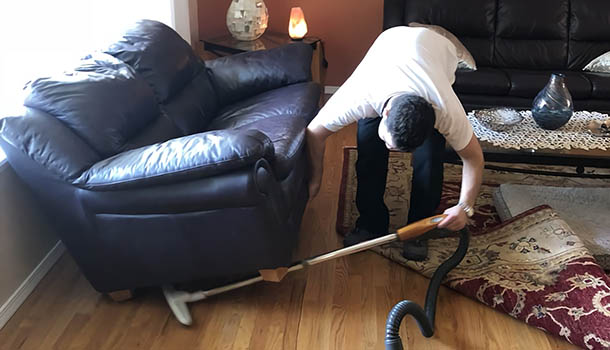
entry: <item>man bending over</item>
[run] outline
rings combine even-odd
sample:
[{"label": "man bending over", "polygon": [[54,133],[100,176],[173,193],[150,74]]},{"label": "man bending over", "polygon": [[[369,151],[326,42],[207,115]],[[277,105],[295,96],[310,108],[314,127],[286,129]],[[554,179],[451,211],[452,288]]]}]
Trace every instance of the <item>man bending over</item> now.
[{"label": "man bending over", "polygon": [[[358,123],[357,139],[358,153],[356,172],[358,181],[356,203],[360,215],[353,230],[343,241],[347,246],[388,234],[389,212],[384,202],[389,150],[413,153],[413,169],[412,188],[408,218],[409,223],[434,215],[440,202],[443,178],[443,156],[446,140],[463,161],[462,181],[459,204],[444,211],[447,216],[437,227],[456,231],[462,229],[473,212],[473,207],[482,182],[483,154],[462,106],[452,88],[458,61],[454,45],[444,37],[424,28],[395,27],[385,31],[378,37],[354,72],[324,106],[307,128],[307,149],[312,173],[309,185],[310,198],[315,197],[319,190],[322,176],[325,141],[329,135],[354,122]],[[404,257],[413,260],[423,260],[427,255],[427,241],[405,241]]]}]

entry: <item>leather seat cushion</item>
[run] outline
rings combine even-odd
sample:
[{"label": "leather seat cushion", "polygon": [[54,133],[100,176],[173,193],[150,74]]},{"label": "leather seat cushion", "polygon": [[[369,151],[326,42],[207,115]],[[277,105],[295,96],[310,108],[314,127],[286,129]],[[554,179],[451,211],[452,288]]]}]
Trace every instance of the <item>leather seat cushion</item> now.
[{"label": "leather seat cushion", "polygon": [[320,87],[315,83],[308,82],[296,84],[266,92],[224,108],[209,126],[210,130],[234,128],[242,129],[256,129],[267,135],[273,142],[275,149],[275,159],[272,164],[279,180],[287,176],[297,160],[304,143],[306,127],[317,112],[316,103],[320,96]]},{"label": "leather seat cushion", "polygon": [[459,93],[490,95],[506,95],[510,89],[510,81],[505,72],[500,69],[488,67],[481,67],[474,71],[456,71],[456,80],[453,86],[454,90]]},{"label": "leather seat cushion", "polygon": [[601,73],[583,72],[582,74],[591,82],[592,88],[592,92],[591,97],[598,99],[610,99],[610,74],[606,73]]},{"label": "leather seat cushion", "polygon": [[[527,98],[521,97],[507,96],[474,95],[460,94],[458,96],[466,111],[471,111],[475,109],[480,109],[501,106],[515,107],[513,108],[528,110],[532,108],[533,97]],[[574,110],[579,111],[585,110],[588,111],[595,111],[605,113],[610,113],[610,99],[574,99]]]},{"label": "leather seat cushion", "polygon": [[536,96],[547,84],[552,73],[563,73],[566,77],[566,84],[573,99],[586,99],[592,97],[592,87],[591,83],[582,72],[562,71],[545,71],[523,70],[516,70],[504,69],[509,78],[511,83],[511,87],[509,92],[509,96],[532,98]]}]

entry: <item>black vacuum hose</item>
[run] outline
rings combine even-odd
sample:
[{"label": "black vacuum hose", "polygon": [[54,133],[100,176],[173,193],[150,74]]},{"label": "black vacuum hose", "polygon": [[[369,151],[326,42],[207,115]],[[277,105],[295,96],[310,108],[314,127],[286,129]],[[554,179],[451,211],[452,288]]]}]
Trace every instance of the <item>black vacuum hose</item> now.
[{"label": "black vacuum hose", "polygon": [[385,350],[404,350],[399,333],[400,326],[403,319],[407,314],[411,315],[417,322],[421,332],[426,337],[431,337],[434,332],[435,315],[438,292],[442,281],[449,271],[456,267],[462,260],[466,254],[469,243],[469,231],[465,228],[460,231],[460,239],[457,249],[451,257],[440,265],[433,275],[428,288],[424,305],[425,311],[416,303],[408,300],[404,300],[396,304],[389,313],[386,325]]}]

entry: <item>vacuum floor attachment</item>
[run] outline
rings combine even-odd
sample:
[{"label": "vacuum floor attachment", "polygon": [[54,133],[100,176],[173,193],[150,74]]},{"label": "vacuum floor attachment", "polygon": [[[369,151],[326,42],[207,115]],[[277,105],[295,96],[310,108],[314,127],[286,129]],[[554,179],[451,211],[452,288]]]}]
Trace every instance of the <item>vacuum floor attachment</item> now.
[{"label": "vacuum floor attachment", "polygon": [[[287,273],[303,269],[306,267],[369,249],[378,246],[396,241],[403,241],[418,237],[423,234],[436,227],[446,215],[443,214],[424,219],[401,228],[397,232],[371,240],[304,260],[289,267],[281,267],[274,269],[259,270],[260,275],[243,281],[212,289],[204,291],[189,292],[176,290],[170,285],[163,286],[163,293],[173,313],[179,322],[187,326],[192,324],[192,319],[187,304],[205,299],[215,295],[262,281],[276,282],[280,282]],[[436,301],[436,291],[434,296],[433,307]],[[428,293],[433,285],[431,281]],[[434,313],[432,313],[432,324],[433,322]],[[443,275],[439,279],[439,285]],[[428,297],[425,304],[428,305]],[[438,292],[438,285],[436,289]]]}]

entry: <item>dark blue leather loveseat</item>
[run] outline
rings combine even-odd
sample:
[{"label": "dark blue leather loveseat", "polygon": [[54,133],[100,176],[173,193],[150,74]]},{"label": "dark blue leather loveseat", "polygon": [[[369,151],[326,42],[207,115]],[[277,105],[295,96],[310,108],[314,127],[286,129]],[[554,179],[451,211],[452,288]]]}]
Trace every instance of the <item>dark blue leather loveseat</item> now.
[{"label": "dark blue leather loveseat", "polygon": [[95,289],[105,292],[148,286],[202,280],[210,286],[216,281],[290,263],[307,197],[304,133],[307,124],[317,111],[320,89],[310,78],[311,46],[297,43],[271,50],[248,53],[203,62],[170,27],[154,21],[141,21],[110,47],[81,61],[78,67],[57,76],[38,79],[29,84],[25,115],[2,119],[0,126],[0,143],[12,167],[38,196],[57,226],[63,242]]}]

